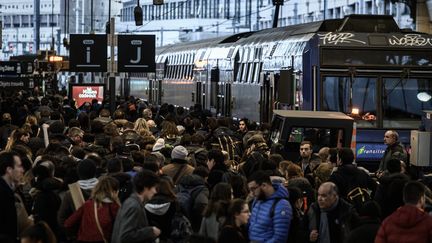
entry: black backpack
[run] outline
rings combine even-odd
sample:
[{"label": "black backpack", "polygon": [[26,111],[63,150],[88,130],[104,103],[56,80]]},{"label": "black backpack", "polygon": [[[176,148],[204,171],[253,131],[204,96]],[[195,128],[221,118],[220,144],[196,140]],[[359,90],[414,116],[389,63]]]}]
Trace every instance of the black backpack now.
[{"label": "black backpack", "polygon": [[171,223],[171,227],[170,240],[175,243],[185,243],[189,242],[189,239],[193,232],[192,226],[189,219],[178,209],[175,214],[173,218]]},{"label": "black backpack", "polygon": [[359,187],[355,187],[350,191],[348,192],[347,197],[348,202],[352,204],[356,209],[360,209],[366,202],[371,200],[371,196],[369,190],[365,188]]},{"label": "black backpack", "polygon": [[194,202],[194,201],[197,196],[205,187],[205,185],[199,185],[192,188],[187,188],[180,184],[178,186],[177,184],[178,191],[176,194],[176,200],[178,203],[181,212],[189,219],[191,218]]},{"label": "black backpack", "polygon": [[229,159],[238,161],[241,157],[243,152],[242,149],[242,142],[234,136],[234,135],[231,130],[227,130],[221,129],[220,128],[215,131],[213,140],[212,145],[213,148],[223,150],[221,151],[226,151],[229,155]]}]

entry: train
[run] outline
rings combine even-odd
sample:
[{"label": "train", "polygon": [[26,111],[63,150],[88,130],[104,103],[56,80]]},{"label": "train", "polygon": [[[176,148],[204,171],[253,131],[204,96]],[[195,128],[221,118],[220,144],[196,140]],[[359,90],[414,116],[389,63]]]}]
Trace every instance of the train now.
[{"label": "train", "polygon": [[[197,103],[219,116],[227,116],[237,119],[245,117],[258,122],[270,122],[273,116],[273,110],[278,109],[316,111],[336,111],[345,113],[355,118],[357,130],[357,149],[362,152],[365,160],[381,156],[385,148],[382,138],[385,130],[391,129],[399,131],[402,143],[410,145],[410,130],[418,129],[425,110],[432,110],[432,35],[407,29],[400,29],[392,16],[382,15],[350,15],[340,19],[329,19],[316,22],[235,34],[228,36],[193,42],[170,45],[156,48],[156,73],[149,77],[145,92],[149,101],[157,104],[168,103],[189,108]],[[132,75],[130,77],[131,82],[143,78]]]}]

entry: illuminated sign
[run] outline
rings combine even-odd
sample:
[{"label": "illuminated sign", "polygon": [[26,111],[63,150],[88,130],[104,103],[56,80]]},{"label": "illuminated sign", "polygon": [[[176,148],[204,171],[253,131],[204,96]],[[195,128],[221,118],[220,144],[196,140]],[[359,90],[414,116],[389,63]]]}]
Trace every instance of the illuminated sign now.
[{"label": "illuminated sign", "polygon": [[76,101],[76,106],[78,107],[82,106],[85,102],[89,102],[91,105],[91,103],[93,99],[97,99],[98,103],[102,103],[104,95],[104,86],[96,85],[98,86],[94,86],[90,85],[80,86],[72,86],[72,91],[71,89],[72,95],[72,99]]}]

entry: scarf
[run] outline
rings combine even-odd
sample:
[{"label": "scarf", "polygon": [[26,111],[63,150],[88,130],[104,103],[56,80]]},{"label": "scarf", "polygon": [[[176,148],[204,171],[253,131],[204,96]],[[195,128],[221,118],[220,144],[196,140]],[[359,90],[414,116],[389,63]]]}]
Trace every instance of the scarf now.
[{"label": "scarf", "polygon": [[338,204],[339,199],[337,199],[337,200],[334,205],[333,205],[329,208],[325,209],[321,209],[320,212],[319,232],[319,243],[331,243],[329,226],[328,219],[328,212],[330,212],[336,208]]},{"label": "scarf", "polygon": [[80,186],[80,188],[84,190],[88,190],[93,189],[98,182],[98,179],[96,178],[90,178],[92,179],[82,180],[78,180],[78,182]]}]

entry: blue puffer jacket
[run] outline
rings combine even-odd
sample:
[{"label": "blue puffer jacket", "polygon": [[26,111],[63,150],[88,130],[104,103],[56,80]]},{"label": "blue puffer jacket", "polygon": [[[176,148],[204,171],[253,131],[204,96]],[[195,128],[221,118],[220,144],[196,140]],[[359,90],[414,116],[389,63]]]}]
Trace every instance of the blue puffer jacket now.
[{"label": "blue puffer jacket", "polygon": [[276,204],[273,217],[271,217],[271,209],[274,202],[277,198],[288,198],[289,194],[286,188],[280,184],[272,184],[276,191],[269,198],[263,201],[257,200],[254,202],[249,224],[249,235],[250,241],[256,242],[277,243],[282,243],[287,241],[292,215],[292,209],[290,203],[284,199],[279,200]]}]

